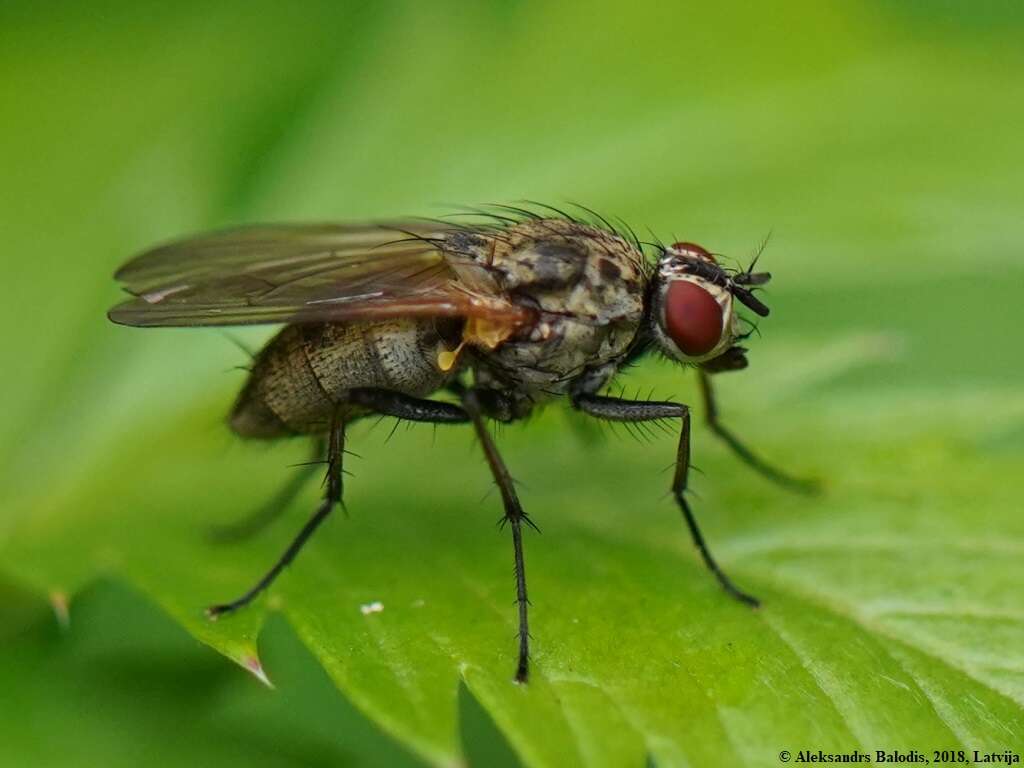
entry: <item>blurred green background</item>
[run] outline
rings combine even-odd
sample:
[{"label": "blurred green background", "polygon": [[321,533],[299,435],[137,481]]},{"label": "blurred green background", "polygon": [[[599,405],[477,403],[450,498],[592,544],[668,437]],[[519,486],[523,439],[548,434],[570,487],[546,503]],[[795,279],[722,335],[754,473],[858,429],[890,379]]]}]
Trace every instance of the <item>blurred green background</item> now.
[{"label": "blurred green background", "polygon": [[[1024,399],[1020,348],[1024,182],[1024,8],[1019,3],[887,0],[750,3],[333,2],[7,3],[0,5],[0,221],[4,270],[2,411],[0,422],[0,764],[11,765],[497,765],[776,764],[779,749],[1024,749],[1024,519]],[[224,551],[203,541],[203,525],[236,517],[268,494],[304,448],[241,445],[221,425],[245,360],[220,331],[138,331],[110,326],[103,313],[119,297],[110,273],[134,251],[182,233],[253,220],[351,219],[444,213],[457,204],[578,200],[666,238],[689,239],[744,261],[769,230],[770,316],[751,345],[751,369],[721,381],[725,418],[767,456],[827,483],[819,499],[793,498],[749,474],[704,432],[696,433],[698,515],[736,578],[769,600],[757,617],[735,611],[701,570],[664,494],[673,440],[595,439],[554,407],[534,424],[502,432],[502,445],[544,535],[526,541],[535,618],[535,681],[527,692],[511,689],[511,551],[491,525],[499,510],[468,432],[359,430],[348,507],[283,580],[257,652],[279,689],[270,694],[195,638],[245,664],[255,658],[266,605],[215,627],[202,621],[200,607],[237,591],[268,562],[303,516],[302,505],[259,541]],[[652,361],[626,382],[695,403],[692,377]],[[50,593],[72,595],[70,627],[61,631],[45,601]],[[425,610],[387,610],[371,625],[354,607],[371,599]]]}]

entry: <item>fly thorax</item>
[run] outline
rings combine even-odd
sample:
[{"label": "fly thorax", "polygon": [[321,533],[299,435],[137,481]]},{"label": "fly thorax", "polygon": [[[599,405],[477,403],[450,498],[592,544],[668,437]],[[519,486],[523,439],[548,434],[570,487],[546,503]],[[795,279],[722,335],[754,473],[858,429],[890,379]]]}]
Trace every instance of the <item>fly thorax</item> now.
[{"label": "fly thorax", "polygon": [[501,248],[496,248],[491,265],[501,276],[502,288],[518,303],[536,310],[537,320],[485,356],[512,385],[554,392],[566,392],[571,380],[587,370],[623,358],[643,319],[643,296],[646,279],[642,254],[621,238],[603,230],[562,220],[529,221],[508,229]]}]

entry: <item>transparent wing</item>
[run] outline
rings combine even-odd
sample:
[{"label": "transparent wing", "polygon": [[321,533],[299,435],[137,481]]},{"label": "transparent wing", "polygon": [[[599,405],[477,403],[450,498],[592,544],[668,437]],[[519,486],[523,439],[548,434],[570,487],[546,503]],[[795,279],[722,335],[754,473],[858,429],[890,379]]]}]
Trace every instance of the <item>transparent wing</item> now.
[{"label": "transparent wing", "polygon": [[506,323],[525,322],[529,313],[491,291],[481,289],[487,281],[465,278],[476,265],[447,253],[440,247],[445,232],[416,221],[359,226],[322,224],[257,226],[202,235],[155,248],[128,262],[114,275],[134,297],[111,310],[108,317],[116,323],[138,326],[208,326],[274,323],[335,322],[356,319],[418,316],[487,318]]}]

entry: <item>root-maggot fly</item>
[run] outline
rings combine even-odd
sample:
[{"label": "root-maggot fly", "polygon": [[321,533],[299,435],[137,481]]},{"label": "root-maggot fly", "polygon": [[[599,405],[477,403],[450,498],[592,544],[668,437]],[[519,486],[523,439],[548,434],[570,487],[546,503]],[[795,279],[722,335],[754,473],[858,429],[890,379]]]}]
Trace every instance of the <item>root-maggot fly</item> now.
[{"label": "root-maggot fly", "polygon": [[[108,313],[113,322],[136,326],[215,326],[280,323],[285,326],[259,353],[229,417],[230,429],[243,438],[268,439],[308,434],[319,459],[327,458],[326,494],[321,504],[272,568],[240,598],[207,609],[211,617],[240,609],[266,589],[341,500],[346,426],[370,414],[438,424],[471,423],[499,489],[514,549],[519,624],[516,681],[528,679],[528,606],[523,547],[523,526],[531,526],[486,422],[514,422],[547,401],[564,397],[572,407],[596,419],[625,423],[678,421],[681,429],[671,490],[702,559],[727,593],[753,607],[759,602],[732,582],[708,551],[686,496],[690,458],[690,408],[672,401],[638,401],[601,394],[619,370],[653,350],[697,371],[710,427],[742,458],[766,476],[799,488],[800,482],[763,463],[717,421],[710,375],[747,366],[742,340],[748,335],[737,304],[762,317],[769,311],[753,292],[770,279],[769,273],[724,267],[708,250],[691,242],[651,243],[591,212],[576,216],[535,205],[531,207],[494,206],[460,222],[415,219],[367,225],[291,225],[255,226],[188,238],[145,252],[122,267],[115,276],[133,297]],[[295,477],[273,502],[280,511],[302,485]],[[233,529],[246,532],[269,517],[263,514]]]}]

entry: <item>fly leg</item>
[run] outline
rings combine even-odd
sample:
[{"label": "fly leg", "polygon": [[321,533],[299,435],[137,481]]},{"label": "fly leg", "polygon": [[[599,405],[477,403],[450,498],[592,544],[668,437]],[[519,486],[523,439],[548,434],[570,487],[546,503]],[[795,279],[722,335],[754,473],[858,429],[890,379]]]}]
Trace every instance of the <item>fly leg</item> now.
[{"label": "fly leg", "polygon": [[719,416],[710,377],[706,371],[700,370],[698,374],[700,386],[705,408],[705,419],[710,430],[727,444],[732,451],[745,463],[764,477],[795,492],[810,494],[816,493],[819,489],[819,484],[813,480],[795,477],[767,463],[754,453],[719,421]]},{"label": "fly leg", "polygon": [[505,513],[502,523],[507,523],[511,530],[513,542],[518,613],[518,659],[515,677],[516,682],[525,683],[528,677],[529,653],[528,603],[522,538],[522,523],[538,530],[523,510],[514,487],[514,482],[499,453],[484,420],[484,411],[500,413],[509,410],[508,405],[500,407],[495,398],[501,399],[499,394],[488,391],[469,389],[462,393],[462,404],[473,423],[475,431],[501,495]]},{"label": "fly leg", "polygon": [[641,422],[677,418],[681,420],[681,427],[672,486],[672,493],[682,513],[693,540],[705,564],[726,591],[740,601],[754,607],[759,605],[758,599],[738,588],[720,568],[710,552],[685,496],[690,462],[690,411],[687,406],[671,402],[647,401],[634,401],[588,394],[578,394],[573,397],[573,406],[598,419],[616,422]]},{"label": "fly leg", "polygon": [[[327,486],[325,496],[319,507],[272,568],[247,592],[235,600],[208,608],[206,613],[212,618],[233,611],[249,603],[269,586],[286,566],[292,562],[307,541],[335,506],[342,502],[343,482],[342,464],[344,452],[345,423],[337,414],[332,420],[327,442]],[[470,417],[460,408],[452,404],[414,398],[392,391],[373,389],[355,389],[350,392],[347,402],[368,407],[379,413],[413,421],[423,421],[439,423],[465,422]]]},{"label": "fly leg", "polygon": [[409,421],[433,423],[464,423],[470,420],[469,415],[459,406],[449,403],[413,397],[389,390],[370,388],[361,388],[348,391],[348,402],[368,408],[379,414]]},{"label": "fly leg", "polygon": [[516,682],[526,682],[528,675],[529,652],[528,605],[522,537],[522,523],[535,527],[523,510],[517,496],[512,479],[493,441],[484,419],[484,413],[503,420],[510,420],[511,406],[496,392],[464,388],[456,385],[450,388],[461,397],[462,408],[448,403],[413,398],[389,391],[372,389],[354,390],[348,394],[351,402],[368,407],[380,413],[408,420],[442,423],[472,422],[490,468],[501,494],[505,512],[503,520],[511,528],[513,543],[517,593],[519,650],[515,678]]},{"label": "fly leg", "polygon": [[319,507],[273,566],[252,588],[236,599],[227,603],[210,606],[207,610],[207,616],[213,619],[223,614],[231,612],[249,603],[271,585],[284,568],[292,562],[304,545],[337,504],[341,504],[343,489],[342,461],[344,453],[345,422],[336,414],[332,419],[327,441],[327,471],[325,496]]},{"label": "fly leg", "polygon": [[313,441],[313,450],[309,461],[298,466],[297,470],[269,501],[241,519],[227,524],[214,527],[211,532],[211,538],[218,542],[231,542],[244,540],[258,533],[275,520],[285,511],[323,462],[326,451],[326,439],[319,437]]}]

